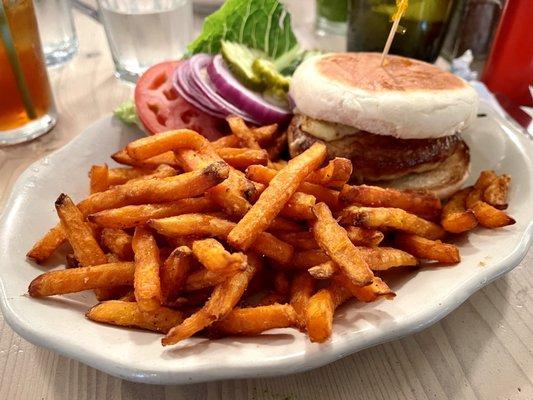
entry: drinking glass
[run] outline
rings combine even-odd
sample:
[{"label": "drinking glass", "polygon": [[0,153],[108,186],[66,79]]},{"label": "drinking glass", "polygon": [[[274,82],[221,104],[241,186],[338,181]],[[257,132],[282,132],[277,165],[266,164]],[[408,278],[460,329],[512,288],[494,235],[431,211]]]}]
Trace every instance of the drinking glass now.
[{"label": "drinking glass", "polygon": [[34,0],[36,14],[46,62],[47,66],[59,65],[71,59],[75,54],[78,48],[78,41],[72,17],[70,3],[68,0]]},{"label": "drinking glass", "polygon": [[[455,0],[410,0],[406,11],[399,23],[399,29],[395,36],[390,49],[390,53],[414,58],[433,63],[439,55],[448,25],[450,16]],[[348,51],[364,51],[381,52],[386,42],[392,23],[390,19],[396,9],[396,0],[349,0]]]},{"label": "drinking glass", "polygon": [[188,44],[192,39],[193,31],[193,23],[192,4],[191,0],[146,0],[142,1],[130,0],[98,0],[101,18],[105,29],[109,45],[115,65],[115,74],[118,78],[134,83],[142,73],[153,64],[167,60],[180,58],[184,53]]},{"label": "drinking glass", "polygon": [[44,62],[32,0],[0,0],[0,145],[19,143],[33,139],[49,131],[56,123],[56,115],[51,91]]}]

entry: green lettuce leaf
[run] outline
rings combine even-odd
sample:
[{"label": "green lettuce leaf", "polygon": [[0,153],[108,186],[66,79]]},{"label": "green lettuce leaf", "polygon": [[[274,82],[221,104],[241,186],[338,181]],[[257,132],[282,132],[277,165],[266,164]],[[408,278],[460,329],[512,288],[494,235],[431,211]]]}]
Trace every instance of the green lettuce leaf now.
[{"label": "green lettuce leaf", "polygon": [[134,100],[127,100],[118,106],[114,111],[114,115],[118,118],[123,122],[127,124],[134,124],[138,126],[138,127],[142,129],[142,124],[138,118],[135,107]]},{"label": "green lettuce leaf", "polygon": [[189,54],[204,53],[215,54],[220,52],[221,41],[226,40],[239,43],[264,52],[272,58],[276,58],[297,46],[297,40],[292,30],[290,16],[278,0],[227,0],[219,10],[206,18],[200,35],[188,47]]}]

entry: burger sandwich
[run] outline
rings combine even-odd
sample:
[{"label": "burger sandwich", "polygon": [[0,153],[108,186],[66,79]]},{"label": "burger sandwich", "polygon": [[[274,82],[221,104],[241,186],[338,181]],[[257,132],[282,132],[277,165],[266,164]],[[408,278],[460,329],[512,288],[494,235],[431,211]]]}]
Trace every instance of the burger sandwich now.
[{"label": "burger sandwich", "polygon": [[459,135],[477,116],[477,95],[470,85],[460,78],[433,65],[413,59],[391,55],[387,56],[383,66],[380,53],[331,53],[310,58],[302,63],[296,70],[292,78],[289,94],[294,104],[294,115],[288,128],[289,150],[293,158],[317,141],[322,141],[327,145],[329,157],[344,157],[350,159],[353,165],[352,181],[356,183],[369,183],[403,189],[428,190],[443,198],[454,192],[468,178],[470,163],[469,148]]}]

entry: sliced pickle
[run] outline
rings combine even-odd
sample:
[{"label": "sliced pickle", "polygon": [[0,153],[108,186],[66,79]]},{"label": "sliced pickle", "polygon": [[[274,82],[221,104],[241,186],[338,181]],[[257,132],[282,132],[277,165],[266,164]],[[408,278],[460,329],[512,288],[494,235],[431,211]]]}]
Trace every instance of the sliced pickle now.
[{"label": "sliced pickle", "polygon": [[265,84],[261,76],[254,71],[252,67],[253,61],[260,57],[264,56],[262,52],[255,50],[234,42],[222,41],[221,48],[221,53],[229,68],[234,75],[242,84],[250,89],[257,91],[261,91],[265,88]]},{"label": "sliced pickle", "polygon": [[288,92],[290,82],[290,78],[287,77],[278,72],[272,62],[266,59],[262,58],[257,58],[252,64],[252,68],[255,73],[260,76],[265,83],[268,88],[278,88]]}]

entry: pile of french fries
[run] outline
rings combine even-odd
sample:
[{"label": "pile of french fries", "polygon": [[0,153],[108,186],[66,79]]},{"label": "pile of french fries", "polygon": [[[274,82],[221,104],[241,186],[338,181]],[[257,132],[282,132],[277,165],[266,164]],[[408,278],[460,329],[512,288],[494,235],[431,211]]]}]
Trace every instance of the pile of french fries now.
[{"label": "pile of french fries", "polygon": [[312,342],[324,342],[331,336],[335,308],[351,299],[366,302],[393,298],[395,294],[384,281],[387,270],[459,263],[460,257],[457,246],[440,240],[471,230],[479,224],[490,229],[515,223],[505,212],[510,178],[484,170],[474,186],[456,192],[444,206],[433,194],[347,184],[352,172],[351,161],[338,157],[326,163],[326,147],[319,142],[288,162],[279,157],[286,147],[286,135],[278,132],[277,125],[250,128],[238,117],[229,117],[232,134],[213,142],[190,130],[171,131],[133,141],[111,158],[128,167],[110,168],[106,165],[94,165],[90,171],[90,196],[76,204],[66,194],[61,194],[55,204],[60,221],[28,252],[28,258],[42,264],[66,241],[69,247],[64,269],[43,273],[31,282],[28,293],[35,298],[93,289],[99,302],[87,312],[88,319],[102,323],[140,328],[163,333],[162,345],[171,345],[199,333],[213,337],[228,335],[254,335],[270,329],[292,327],[306,332]]}]

